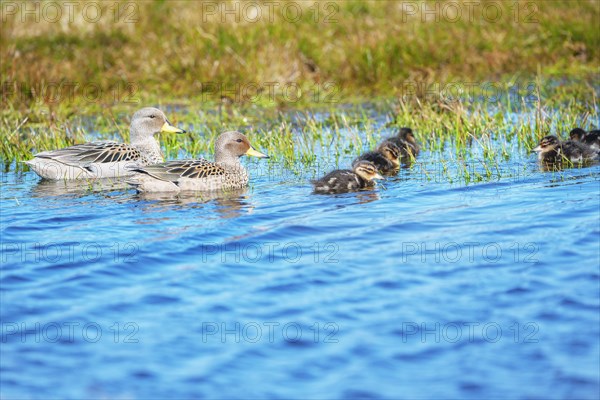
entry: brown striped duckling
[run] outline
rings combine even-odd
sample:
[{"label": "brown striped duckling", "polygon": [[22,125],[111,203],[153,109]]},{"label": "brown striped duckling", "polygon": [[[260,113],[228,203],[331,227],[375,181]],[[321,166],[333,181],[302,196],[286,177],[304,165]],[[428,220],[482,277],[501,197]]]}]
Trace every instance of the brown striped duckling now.
[{"label": "brown striped duckling", "polygon": [[336,170],[331,172],[318,180],[312,181],[315,193],[340,193],[353,191],[375,187],[374,179],[384,179],[378,172],[377,167],[371,161],[357,161],[353,166],[353,170]]},{"label": "brown striped duckling", "polygon": [[400,158],[400,149],[397,145],[387,139],[379,145],[375,151],[364,153],[353,161],[353,165],[356,163],[364,160],[372,162],[376,166],[380,173],[389,174],[397,172],[400,165],[399,156]]},{"label": "brown striped duckling", "polygon": [[416,158],[420,151],[420,146],[416,140],[414,135],[412,129],[408,127],[401,127],[397,135],[397,136],[386,139],[392,142],[397,145],[400,149],[401,158],[403,162],[407,162],[414,158]]},{"label": "brown striped duckling", "polygon": [[538,154],[538,158],[542,164],[548,167],[561,167],[563,162],[580,163],[597,160],[599,154],[590,148],[578,142],[570,140],[562,142],[554,135],[544,136],[536,148],[532,149]]},{"label": "brown striped duckling", "polygon": [[570,131],[569,137],[573,141],[580,142],[588,146],[597,151],[600,151],[600,130],[594,130],[587,132],[580,128],[576,128]]}]

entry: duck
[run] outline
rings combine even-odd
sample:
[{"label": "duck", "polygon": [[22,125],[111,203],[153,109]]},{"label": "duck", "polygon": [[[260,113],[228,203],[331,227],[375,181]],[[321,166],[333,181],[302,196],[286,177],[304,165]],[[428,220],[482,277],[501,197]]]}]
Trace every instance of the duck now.
[{"label": "duck", "polygon": [[400,148],[395,144],[389,140],[385,140],[379,145],[375,151],[368,152],[363,154],[354,160],[353,164],[364,160],[372,162],[382,174],[391,174],[397,172],[400,166],[399,156],[400,158]]},{"label": "duck", "polygon": [[246,187],[249,181],[249,174],[240,162],[240,158],[245,155],[263,158],[269,158],[268,156],[254,149],[245,135],[237,131],[231,131],[220,134],[215,142],[215,162],[204,159],[171,161],[140,167],[134,169],[135,175],[125,182],[136,188],[138,192],[144,193],[165,192],[171,193],[228,190],[234,190]]},{"label": "duck", "polygon": [[594,130],[587,132],[580,128],[575,128],[569,133],[570,140],[582,143],[597,151],[600,151],[600,130]]},{"label": "duck", "polygon": [[314,189],[314,193],[324,194],[333,193],[340,193],[372,188],[375,186],[374,180],[383,178],[378,172],[377,167],[373,162],[362,160],[353,164],[353,170],[335,170],[329,173],[320,179],[313,181]]},{"label": "duck", "polygon": [[544,137],[533,151],[538,152],[538,158],[543,165],[550,167],[562,167],[563,162],[567,161],[571,163],[580,163],[598,160],[598,153],[588,147],[577,141],[569,140],[562,142],[556,136],[550,135]]},{"label": "duck", "polygon": [[163,162],[164,158],[159,144],[154,135],[161,132],[170,133],[186,133],[186,131],[172,125],[161,110],[151,107],[145,107],[134,113],[130,125],[130,144],[111,141],[106,141],[85,143],[55,150],[45,151],[34,155],[34,158],[24,162],[41,178],[51,180],[69,180],[111,178],[115,178],[132,175],[134,167]]},{"label": "duck", "polygon": [[400,148],[401,159],[405,162],[408,162],[414,158],[416,158],[420,151],[420,146],[416,140],[414,135],[412,129],[408,127],[403,127],[399,129],[399,130],[397,135],[386,139],[388,141],[390,141],[396,145]]}]

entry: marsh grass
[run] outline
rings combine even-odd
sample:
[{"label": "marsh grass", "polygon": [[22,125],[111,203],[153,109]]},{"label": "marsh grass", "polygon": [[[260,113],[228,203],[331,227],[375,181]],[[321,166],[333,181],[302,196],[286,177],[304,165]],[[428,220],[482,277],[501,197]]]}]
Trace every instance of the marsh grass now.
[{"label": "marsh grass", "polygon": [[[242,130],[256,146],[271,155],[270,166],[288,171],[291,179],[305,179],[303,171],[315,175],[326,171],[318,166],[347,167],[352,159],[404,125],[412,127],[428,158],[437,162],[448,181],[466,183],[490,180],[504,173],[503,164],[525,158],[541,137],[552,132],[563,138],[573,126],[599,127],[597,90],[600,41],[600,10],[596,1],[522,1],[510,2],[521,10],[536,5],[535,22],[508,14],[501,20],[422,21],[421,15],[403,20],[401,1],[349,1],[330,3],[335,5],[335,22],[308,13],[314,2],[299,2],[304,16],[293,23],[279,17],[271,21],[221,21],[219,16],[205,20],[196,2],[136,2],[138,11],[136,23],[105,21],[91,24],[79,19],[72,23],[21,23],[18,16],[8,16],[0,26],[0,46],[2,94],[0,116],[0,155],[4,170],[25,168],[20,162],[29,159],[33,153],[92,140],[127,140],[130,115],[141,106],[154,105],[164,110],[172,122],[191,132],[186,135],[160,135],[166,159],[211,156],[216,135],[227,130]],[[248,96],[238,85],[270,83],[278,84],[272,95]],[[63,93],[60,84],[94,85],[98,90],[91,100],[83,90]],[[302,97],[291,100],[281,88],[291,84],[301,88]],[[459,90],[475,82],[475,93]],[[58,94],[48,88],[59,83]],[[460,89],[447,94],[448,85]],[[492,82],[495,92],[484,89]],[[432,176],[424,166],[424,176]],[[215,84],[226,90],[213,90]]]},{"label": "marsh grass", "polygon": [[[404,98],[323,108],[285,109],[258,107],[252,104],[232,105],[226,113],[220,112],[220,104],[198,109],[191,106],[160,104],[172,122],[188,130],[186,135],[163,135],[159,137],[167,159],[204,157],[212,159],[214,142],[219,133],[228,130],[240,130],[247,134],[255,147],[271,156],[266,168],[248,160],[255,168],[269,169],[270,174],[282,176],[289,182],[305,182],[333,168],[347,168],[354,157],[374,147],[383,139],[393,135],[398,127],[409,126],[415,130],[417,139],[423,146],[424,153],[407,170],[418,171],[427,180],[434,180],[442,176],[448,183],[465,184],[491,181],[511,174],[506,167],[509,163],[533,160],[530,151],[544,135],[555,134],[565,140],[571,127],[578,126],[590,129],[600,122],[595,89],[577,84],[587,89],[579,93],[581,99],[591,99],[587,102],[572,100],[570,86],[557,86],[550,92],[539,90],[550,97],[515,101],[510,95],[494,102],[469,98],[441,98],[436,101],[424,101],[418,98]],[[129,119],[134,107],[115,112],[110,108],[92,116],[74,114],[66,107],[49,114],[45,108],[34,108],[24,115],[16,110],[3,110],[2,123],[9,128],[0,148],[4,165],[16,165],[16,169],[27,168],[19,162],[30,158],[32,153],[91,140],[109,139],[127,141]]]}]

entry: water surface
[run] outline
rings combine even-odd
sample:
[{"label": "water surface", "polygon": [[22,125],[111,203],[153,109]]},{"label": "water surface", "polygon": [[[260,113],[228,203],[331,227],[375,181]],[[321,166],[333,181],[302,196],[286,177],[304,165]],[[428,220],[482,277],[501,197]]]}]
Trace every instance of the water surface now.
[{"label": "water surface", "polygon": [[[247,163],[253,175],[250,188],[233,193],[199,197],[142,196],[121,185],[105,187],[42,182],[31,172],[2,175],[2,242],[1,299],[2,344],[0,397],[5,398],[424,398],[597,398],[599,389],[600,166],[551,173],[539,171],[534,158],[514,144],[511,156],[487,177],[475,149],[467,163],[471,181],[464,182],[464,167],[452,161],[441,163],[451,151],[422,154],[418,163],[371,191],[328,196],[311,194],[310,180],[333,166],[327,154],[319,154],[317,164],[293,169],[260,161]],[[339,165],[348,165],[352,157],[340,158]]]}]

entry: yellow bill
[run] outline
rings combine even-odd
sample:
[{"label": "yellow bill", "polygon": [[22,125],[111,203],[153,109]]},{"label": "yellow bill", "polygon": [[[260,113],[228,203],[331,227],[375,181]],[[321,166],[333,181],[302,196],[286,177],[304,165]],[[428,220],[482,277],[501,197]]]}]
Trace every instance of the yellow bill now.
[{"label": "yellow bill", "polygon": [[161,132],[168,133],[186,133],[186,131],[182,129],[176,127],[172,125],[168,122],[168,121],[164,123],[161,129]]},{"label": "yellow bill", "polygon": [[269,156],[262,153],[258,151],[251,147],[250,147],[246,153],[245,154],[249,156],[253,156],[261,158],[269,158]]}]

